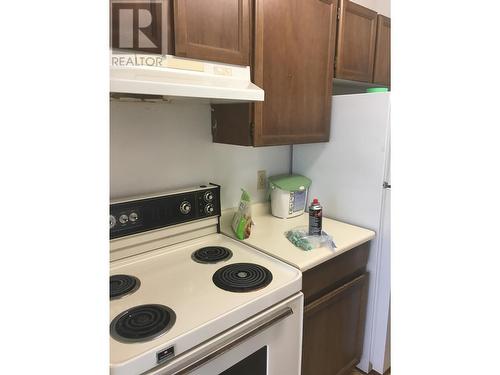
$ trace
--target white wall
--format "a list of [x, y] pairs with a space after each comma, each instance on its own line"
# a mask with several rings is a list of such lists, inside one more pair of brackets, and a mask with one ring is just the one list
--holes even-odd
[[371, 9], [385, 16], [390, 17], [390, 0], [353, 0], [353, 2]]
[[212, 143], [210, 127], [210, 107], [206, 104], [178, 103], [174, 104], [162, 103], [137, 103], [111, 101], [110, 106], [110, 199], [167, 190], [207, 182], [213, 182], [222, 185], [222, 208], [237, 206], [241, 194], [240, 187], [247, 189], [255, 201], [265, 201], [265, 191], [257, 191], [257, 170], [266, 169], [268, 175], [290, 172], [290, 146], [283, 146], [258, 148], [218, 144]]

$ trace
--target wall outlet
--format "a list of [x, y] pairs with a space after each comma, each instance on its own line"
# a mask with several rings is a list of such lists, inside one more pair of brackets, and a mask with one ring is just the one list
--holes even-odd
[[261, 171], [257, 171], [257, 190], [265, 190], [267, 186], [267, 183], [266, 170], [259, 170]]

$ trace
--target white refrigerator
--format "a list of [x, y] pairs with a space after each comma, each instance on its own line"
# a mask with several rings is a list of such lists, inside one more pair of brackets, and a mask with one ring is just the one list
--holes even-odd
[[378, 234], [372, 241], [367, 268], [370, 274], [367, 313], [363, 352], [358, 368], [368, 373], [372, 369], [382, 374], [390, 367], [390, 191], [390, 93], [369, 93], [365, 94], [340, 95], [332, 97], [332, 114], [330, 143], [298, 145], [293, 146], [293, 159], [292, 172], [312, 178], [309, 198], [317, 197], [322, 205], [324, 216], [374, 230]]

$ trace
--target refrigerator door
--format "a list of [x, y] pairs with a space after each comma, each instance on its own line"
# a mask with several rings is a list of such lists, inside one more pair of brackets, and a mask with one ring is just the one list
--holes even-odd
[[390, 274], [390, 258], [391, 238], [390, 234], [391, 222], [391, 191], [392, 187], [391, 183], [390, 164], [390, 133], [388, 155], [386, 166], [386, 175], [384, 179], [384, 189], [382, 219], [380, 230], [380, 243], [377, 270], [375, 282], [374, 311], [371, 342], [370, 346], [371, 352], [369, 356], [371, 365], [374, 370], [381, 374], [385, 373], [390, 366], [390, 299], [391, 295], [390, 288], [391, 279]]
[[374, 300], [372, 331], [369, 357], [372, 368], [380, 374], [384, 374], [390, 366], [390, 267], [390, 248], [391, 244], [390, 229], [391, 189], [385, 189], [384, 196], [383, 217], [380, 232], [380, 242], [378, 262], [376, 275], [372, 279], [375, 291]]
[[[381, 247], [390, 246], [383, 236], [390, 236], [390, 226], [383, 227], [384, 206], [389, 198], [384, 195], [391, 189], [384, 189], [384, 182], [390, 183], [389, 171], [390, 167], [389, 153], [390, 131], [390, 93], [369, 93], [365, 94], [344, 95], [334, 96], [332, 100], [332, 117], [331, 138], [330, 143], [301, 145], [293, 146], [293, 172], [309, 177], [312, 181], [309, 197], [318, 197], [323, 207], [323, 214], [328, 217], [374, 230], [378, 234], [371, 242], [370, 255], [367, 268], [370, 273], [369, 293], [363, 353], [358, 367], [366, 372], [370, 372], [373, 360], [372, 355], [380, 355], [379, 351], [373, 350], [373, 345], [386, 339], [387, 329], [381, 335], [379, 330], [380, 322], [388, 320], [388, 312], [385, 306], [389, 306], [390, 287], [388, 278], [389, 263], [388, 252], [385, 256]], [[334, 240], [336, 233], [331, 233]]]
[[389, 122], [389, 93], [360, 94], [333, 96], [332, 105], [331, 139], [329, 143], [298, 145], [293, 146], [293, 172], [309, 177], [312, 181], [309, 193], [309, 198], [318, 197], [323, 207], [323, 215], [378, 231], [381, 217], [383, 189], [382, 188], [385, 176]]

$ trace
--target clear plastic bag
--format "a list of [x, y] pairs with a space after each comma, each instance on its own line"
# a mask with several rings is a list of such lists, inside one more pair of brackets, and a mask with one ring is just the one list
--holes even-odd
[[333, 251], [336, 247], [332, 237], [326, 233], [327, 232], [322, 231], [321, 235], [309, 235], [309, 228], [306, 226], [300, 226], [292, 229], [284, 233], [287, 239], [296, 246], [302, 249], [302, 250], [309, 251], [316, 248], [325, 247], [329, 248]]

